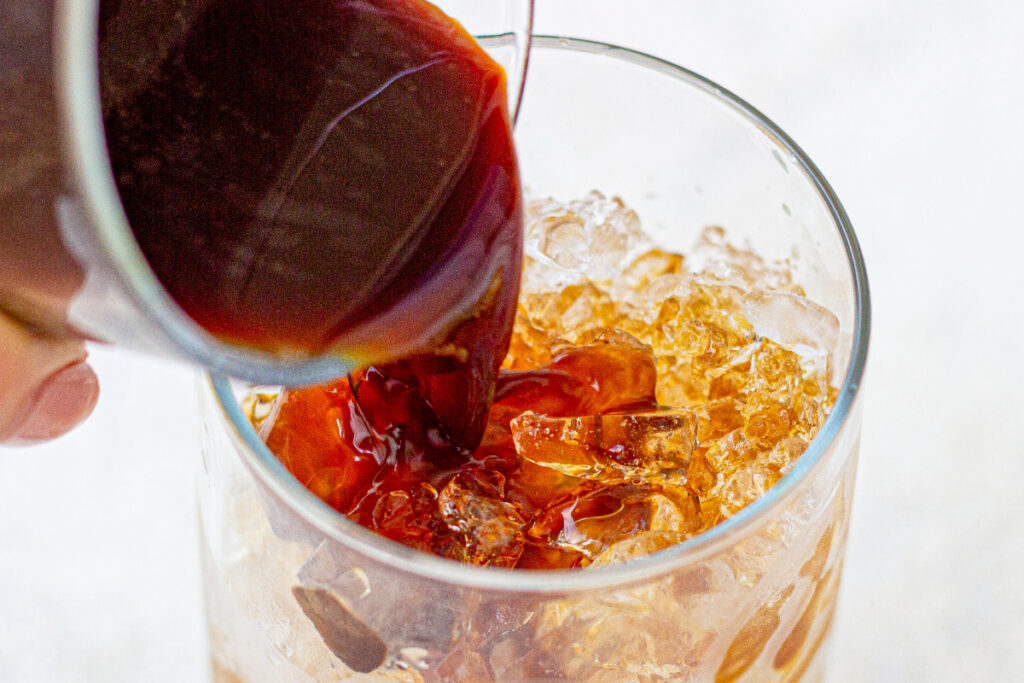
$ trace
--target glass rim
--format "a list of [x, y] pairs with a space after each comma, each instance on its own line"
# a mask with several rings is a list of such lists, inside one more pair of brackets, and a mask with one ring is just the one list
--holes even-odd
[[289, 507], [326, 535], [372, 560], [420, 577], [476, 589], [535, 594], [570, 594], [590, 590], [620, 587], [663, 576], [680, 566], [702, 559], [788, 500], [828, 452], [853, 409], [862, 380], [867, 357], [870, 328], [870, 301], [867, 276], [859, 244], [847, 215], [835, 193], [816, 166], [792, 139], [758, 110], [718, 84], [683, 67], [638, 51], [595, 41], [559, 36], [533, 35], [532, 49], [565, 49], [604, 56], [652, 69], [700, 90], [736, 111], [793, 158], [816, 188], [826, 206], [843, 243], [854, 288], [854, 320], [850, 360], [831, 413], [795, 465], [763, 495], [734, 515], [704, 532], [668, 548], [620, 564], [580, 569], [552, 570], [529, 570], [474, 566], [418, 551], [379, 535], [344, 517], [303, 486], [261, 441], [235, 399], [227, 376], [211, 372], [207, 378], [224, 418], [231, 428], [246, 463], [265, 485]]

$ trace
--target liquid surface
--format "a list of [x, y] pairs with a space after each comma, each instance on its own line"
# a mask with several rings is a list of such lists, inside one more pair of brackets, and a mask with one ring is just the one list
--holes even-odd
[[233, 0], [138, 2], [102, 2], [100, 63], [105, 127], [114, 174], [128, 220], [152, 268], [174, 299], [203, 328], [228, 341], [287, 354], [316, 354], [335, 349], [350, 357], [380, 361], [424, 353], [380, 372], [414, 380], [455, 443], [474, 444], [479, 440], [494, 378], [508, 344], [521, 266], [521, 193], [512, 142], [503, 72], [455, 22], [420, 0]]
[[[801, 296], [798, 288], [753, 255], [726, 245], [719, 230], [708, 230], [697, 250], [713, 260], [734, 258], [743, 277], [725, 283], [708, 274], [688, 274], [683, 257], [649, 248], [635, 215], [620, 204], [595, 195], [567, 207], [551, 202], [534, 205], [527, 233], [526, 275], [508, 357], [498, 379], [482, 442], [474, 449], [449, 439], [414, 373], [372, 368], [329, 385], [251, 398], [249, 411], [267, 445], [305, 486], [346, 516], [388, 538], [425, 551], [467, 563], [518, 568], [566, 568], [622, 561], [676, 544], [721, 522], [760, 496], [786, 472], [817, 432], [836, 398], [827, 374], [839, 324], [831, 313]], [[780, 329], [774, 340], [758, 334], [758, 327]], [[615, 274], [595, 282], [588, 275]]]

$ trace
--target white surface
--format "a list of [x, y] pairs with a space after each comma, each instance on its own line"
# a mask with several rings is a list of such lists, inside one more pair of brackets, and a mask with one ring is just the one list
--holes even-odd
[[[975, 3], [781, 0], [774, 3], [699, 3], [674, 0], [536, 0], [539, 31], [602, 39], [646, 50], [706, 74], [753, 103], [791, 135], [818, 164], [843, 200], [863, 243], [874, 297], [874, 319], [859, 480], [831, 666], [831, 681], [1011, 681], [1024, 666], [1024, 493], [1024, 448], [1017, 434], [1024, 369], [1016, 354], [1024, 334], [1019, 199], [1024, 183], [1019, 157], [1024, 149], [1024, 47], [1019, 37], [1024, 5], [990, 0]], [[205, 646], [199, 594], [192, 475], [196, 449], [191, 370], [98, 350], [93, 357], [105, 391], [93, 419], [68, 437], [41, 448], [0, 452], [0, 681], [202, 681], [206, 675]]]

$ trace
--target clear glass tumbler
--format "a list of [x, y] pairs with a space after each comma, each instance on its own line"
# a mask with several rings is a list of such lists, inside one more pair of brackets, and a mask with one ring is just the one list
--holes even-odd
[[858, 393], [867, 352], [870, 313], [866, 277], [857, 241], [841, 205], [815, 166], [788, 137], [760, 113], [724, 89], [687, 70], [637, 52], [577, 39], [536, 37], [517, 132], [524, 181], [530, 195], [574, 199], [595, 188], [624, 198], [664, 247], [684, 252], [704, 225], [719, 225], [766, 257], [786, 258], [809, 298], [829, 308], [840, 321], [839, 344], [832, 360], [838, 397], [830, 416], [799, 461], [766, 495], [716, 527], [677, 546], [616, 566], [560, 571], [519, 571], [462, 565], [400, 546], [346, 520], [302, 487], [268, 451], [247, 422], [239, 402], [251, 387], [216, 375], [203, 380], [201, 394], [204, 444], [200, 494], [205, 587], [215, 677], [221, 681], [450, 680], [696, 681], [815, 680], [823, 677], [824, 646], [834, 611], [848, 525], [861, 421]]

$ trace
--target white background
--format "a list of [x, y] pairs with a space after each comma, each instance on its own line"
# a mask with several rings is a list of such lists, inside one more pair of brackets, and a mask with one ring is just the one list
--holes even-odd
[[[863, 244], [873, 292], [874, 316], [860, 470], [830, 673], [832, 681], [980, 681], [1013, 679], [1024, 666], [1024, 444], [1019, 427], [1024, 370], [1020, 357], [1024, 336], [1021, 198], [1024, 190], [1020, 159], [1024, 144], [1024, 5], [996, 0], [975, 2], [859, 0], [748, 2], [537, 0], [538, 31], [601, 39], [648, 51], [703, 73], [750, 101], [786, 130], [820, 167], [843, 200]], [[208, 674], [199, 588], [193, 474], [198, 442], [191, 369], [97, 348], [92, 355], [104, 389], [100, 403], [90, 422], [53, 444], [31, 449], [0, 449], [0, 682], [79, 681], [205, 681]]]

